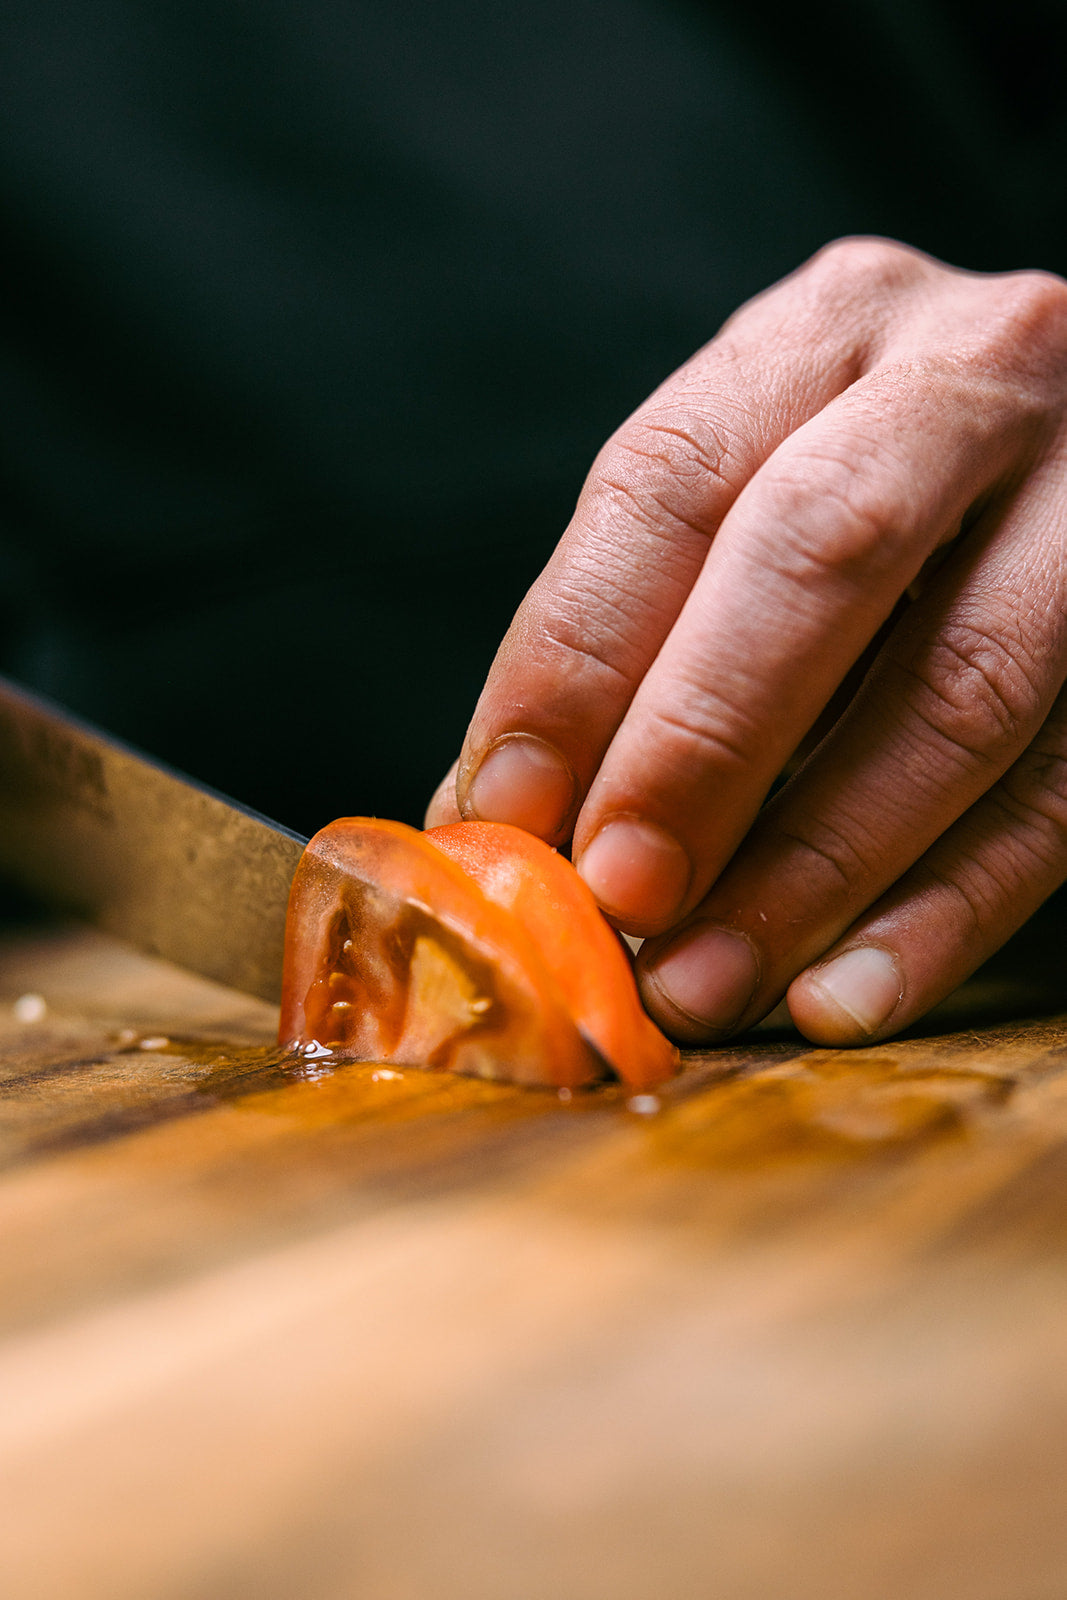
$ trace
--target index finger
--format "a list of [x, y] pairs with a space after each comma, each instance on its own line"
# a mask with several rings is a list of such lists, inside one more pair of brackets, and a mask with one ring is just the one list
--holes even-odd
[[[584, 487], [574, 517], [552, 559], [520, 608], [493, 665], [463, 746], [457, 786], [459, 808], [465, 817], [517, 823], [557, 844], [569, 838], [578, 809], [637, 690], [689, 596], [717, 530], [743, 487], [791, 431], [818, 412], [856, 377], [869, 353], [844, 327], [825, 274], [809, 269], [742, 310], [713, 341], [650, 397], [603, 448]], [[868, 307], [868, 327], [877, 320]]]

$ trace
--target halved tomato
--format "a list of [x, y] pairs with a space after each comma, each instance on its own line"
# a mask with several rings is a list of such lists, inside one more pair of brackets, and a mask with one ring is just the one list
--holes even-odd
[[489, 823], [461, 823], [423, 834], [401, 823], [355, 818], [337, 820], [310, 841], [294, 880], [288, 914], [280, 1037], [287, 1046], [318, 1043], [347, 1058], [451, 1070], [524, 1083], [574, 1087], [614, 1071], [635, 1087], [648, 1088], [674, 1072], [678, 1054], [641, 1010], [627, 956], [573, 867], [542, 842], [515, 828]]

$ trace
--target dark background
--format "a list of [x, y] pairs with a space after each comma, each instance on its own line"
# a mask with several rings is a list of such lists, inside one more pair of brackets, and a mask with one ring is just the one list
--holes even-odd
[[338, 813], [378, 812], [414, 820], [458, 745], [496, 642], [563, 528], [591, 458], [610, 430], [741, 302], [843, 232], [886, 233], [968, 268], [1067, 267], [1065, 10], [1057, 4], [811, 4], [779, 14], [680, 0], [620, 0], [507, 7], [487, 0], [405, 4], [402, 0], [152, 0], [8, 0], [0, 12], [0, 212], [3, 220], [0, 445], [0, 662], [5, 670], [166, 759], [305, 832]]

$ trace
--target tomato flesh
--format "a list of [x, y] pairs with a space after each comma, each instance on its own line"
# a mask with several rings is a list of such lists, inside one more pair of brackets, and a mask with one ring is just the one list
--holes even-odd
[[322, 1045], [340, 1058], [444, 1069], [523, 1083], [573, 1087], [594, 1081], [612, 1068], [637, 1087], [649, 1087], [674, 1071], [678, 1055], [641, 1010], [627, 958], [572, 867], [530, 835], [494, 824], [461, 824], [423, 834], [400, 823], [352, 817], [334, 822], [311, 840], [293, 881], [287, 925], [280, 1038], [288, 1046]]

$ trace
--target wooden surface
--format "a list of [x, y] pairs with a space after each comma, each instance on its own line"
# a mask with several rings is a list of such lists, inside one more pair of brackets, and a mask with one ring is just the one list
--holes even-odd
[[854, 1054], [816, 1049], [782, 1034], [695, 1058], [649, 1116], [613, 1087], [571, 1099], [427, 1075], [277, 1062], [271, 1010], [86, 933], [35, 931], [0, 948], [0, 1279], [0, 1591], [21, 1600], [215, 1600], [809, 1600], [1062, 1600], [1067, 1593], [1067, 1015], [975, 1026], [995, 1006], [1056, 1010], [1061, 956], [1040, 983], [965, 993], [935, 1032]]

